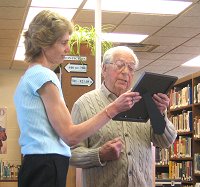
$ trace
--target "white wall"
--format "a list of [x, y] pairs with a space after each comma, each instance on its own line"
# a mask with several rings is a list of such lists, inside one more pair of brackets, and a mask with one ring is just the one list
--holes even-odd
[[21, 163], [21, 159], [20, 148], [18, 143], [19, 133], [19, 129], [17, 123], [16, 115], [15, 110], [13, 99], [13, 95], [17, 84], [21, 76], [24, 72], [25, 71], [19, 70], [0, 70], [0, 107], [7, 107], [7, 124], [6, 128], [7, 138], [7, 154], [0, 154], [0, 160], [6, 160], [14, 164], [19, 164]]

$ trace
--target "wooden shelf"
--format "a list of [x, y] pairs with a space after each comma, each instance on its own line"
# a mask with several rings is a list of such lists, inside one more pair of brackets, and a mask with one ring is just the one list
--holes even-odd
[[172, 157], [174, 158], [170, 158], [170, 161], [192, 161], [194, 159], [190, 157], [178, 158]]
[[18, 178], [16, 177], [0, 177], [0, 182], [17, 182], [18, 180]]
[[[177, 135], [177, 139], [181, 136], [185, 138], [189, 137], [191, 141], [191, 157], [185, 157], [179, 158], [175, 157], [171, 158], [171, 152], [169, 148], [169, 162], [176, 163], [180, 163], [184, 162], [191, 161], [190, 164], [192, 168], [192, 177], [191, 175], [192, 180], [191, 181], [187, 181], [183, 180], [182, 184], [186, 185], [190, 185], [195, 186], [196, 182], [200, 182], [200, 173], [194, 173], [194, 162], [195, 164], [194, 154], [196, 153], [200, 154], [200, 138], [196, 138], [193, 136], [195, 132], [194, 129], [194, 122], [195, 116], [200, 116], [200, 102], [196, 103], [192, 103], [194, 102], [194, 88], [199, 82], [200, 84], [200, 72], [197, 72], [197, 73], [187, 76], [178, 80], [177, 81], [174, 86], [175, 89], [171, 92], [173, 93], [178, 91], [180, 93], [184, 87], [190, 87], [190, 96], [192, 96], [192, 98], [190, 97], [190, 104], [186, 106], [177, 107], [169, 109], [168, 111], [168, 115], [171, 116], [178, 116], [178, 119], [180, 119], [179, 116], [181, 114], [185, 111], [188, 112], [188, 111], [192, 111], [192, 129], [188, 132], [178, 132]], [[160, 170], [162, 174], [165, 167], [168, 167], [170, 172], [170, 163], [169, 166], [161, 165], [156, 165], [156, 172], [157, 174]], [[176, 95], [171, 98], [177, 97]], [[175, 145], [179, 147], [179, 144]]]
[[162, 165], [156, 164], [156, 167], [159, 168], [159, 167], [162, 168], [168, 168], [170, 166], [168, 165]]

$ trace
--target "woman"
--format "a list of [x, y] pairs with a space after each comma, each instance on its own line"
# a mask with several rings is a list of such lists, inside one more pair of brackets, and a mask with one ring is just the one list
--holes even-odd
[[122, 95], [116, 100], [95, 116], [77, 126], [72, 123], [70, 114], [65, 104], [60, 83], [56, 75], [51, 69], [64, 61], [64, 57], [69, 51], [68, 41], [72, 31], [72, 24], [63, 17], [51, 11], [45, 10], [36, 15], [30, 24], [28, 31], [25, 32], [25, 60], [29, 63], [29, 67], [21, 79], [17, 87], [14, 98], [20, 131], [20, 136], [19, 141], [24, 159], [19, 174], [19, 187], [65, 187], [66, 183], [66, 178], [70, 155], [71, 157], [70, 146], [74, 145], [93, 134], [104, 125], [119, 112], [124, 111], [132, 107], [134, 103], [140, 100], [139, 93], [127, 92]]

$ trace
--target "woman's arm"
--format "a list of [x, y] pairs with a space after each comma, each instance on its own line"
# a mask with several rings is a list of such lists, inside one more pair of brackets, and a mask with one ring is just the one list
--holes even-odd
[[64, 102], [60, 96], [58, 89], [52, 82], [48, 82], [42, 86], [38, 91], [41, 97], [45, 107], [49, 121], [54, 129], [64, 142], [70, 146], [78, 143], [84, 139], [88, 137], [94, 133], [109, 121], [109, 120], [120, 112], [125, 111], [131, 108], [134, 103], [132, 102], [133, 96], [135, 101], [140, 99], [139, 93], [135, 92], [127, 92], [121, 95], [121, 96], [99, 113], [90, 119], [84, 122], [79, 125], [74, 125], [67, 107], [66, 107]]

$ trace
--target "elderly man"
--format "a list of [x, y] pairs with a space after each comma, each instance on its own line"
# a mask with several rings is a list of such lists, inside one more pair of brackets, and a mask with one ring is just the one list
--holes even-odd
[[[71, 165], [81, 168], [83, 168], [83, 187], [149, 187], [153, 186], [152, 151], [151, 143], [162, 148], [168, 148], [174, 141], [177, 135], [173, 125], [165, 114], [164, 118], [166, 123], [166, 126], [163, 134], [159, 135], [154, 133], [150, 121], [146, 123], [119, 121], [112, 120], [95, 134], [72, 148], [72, 157], [70, 161]], [[102, 75], [104, 80], [100, 89], [97, 89], [87, 93], [80, 97], [75, 103], [72, 109], [72, 116], [73, 122], [77, 124], [89, 119], [113, 101], [123, 93], [130, 89], [133, 82], [135, 69], [138, 64], [138, 60], [135, 54], [130, 48], [123, 46], [119, 46], [109, 49], [104, 55], [103, 60]], [[158, 93], [153, 95], [153, 99], [160, 112], [164, 115], [169, 104], [169, 99], [166, 94]]]

